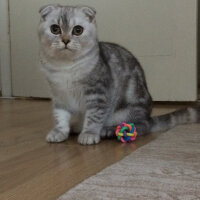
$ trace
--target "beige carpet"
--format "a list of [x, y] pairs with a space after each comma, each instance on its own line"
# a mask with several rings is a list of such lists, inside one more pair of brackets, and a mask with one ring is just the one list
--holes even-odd
[[126, 200], [175, 200], [200, 200], [200, 125], [198, 124], [190, 125], [180, 126], [158, 136], [159, 137], [150, 143], [140, 148], [119, 162], [108, 167], [99, 173], [89, 178], [78, 185], [59, 198], [59, 200], [119, 200], [117, 199]]

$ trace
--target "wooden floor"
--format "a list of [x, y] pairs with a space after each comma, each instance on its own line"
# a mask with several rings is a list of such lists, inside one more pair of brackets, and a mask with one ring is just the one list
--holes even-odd
[[[54, 200], [75, 185], [90, 176], [95, 174], [107, 166], [118, 161], [135, 150], [158, 137], [156, 134], [138, 138], [135, 143], [123, 145], [115, 139], [109, 140], [103, 140], [100, 144], [92, 146], [82, 146], [77, 143], [77, 136], [71, 136], [69, 140], [63, 143], [57, 144], [49, 144], [45, 142], [45, 137], [48, 131], [52, 128], [53, 124], [51, 105], [51, 101], [37, 100], [0, 100], [0, 200]], [[165, 113], [175, 109], [180, 106], [168, 106], [158, 105], [153, 113]]]

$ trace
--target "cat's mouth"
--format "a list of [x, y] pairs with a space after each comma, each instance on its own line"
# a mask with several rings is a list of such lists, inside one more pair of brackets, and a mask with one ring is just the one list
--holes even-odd
[[70, 49], [69, 48], [66, 44], [63, 49], [64, 50], [73, 51]]
[[65, 49], [69, 50], [68, 49], [67, 45], [66, 44], [64, 48]]
[[71, 48], [67, 45], [66, 44], [62, 50], [67, 51], [73, 52], [75, 50]]

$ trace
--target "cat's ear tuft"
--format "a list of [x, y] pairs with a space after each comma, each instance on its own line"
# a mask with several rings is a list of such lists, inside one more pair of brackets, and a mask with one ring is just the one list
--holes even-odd
[[50, 13], [56, 8], [60, 6], [57, 4], [53, 5], [55, 4], [49, 4], [51, 5], [46, 5], [41, 7], [39, 10], [39, 12], [43, 20], [45, 20], [46, 16]]
[[95, 20], [96, 10], [94, 8], [86, 6], [82, 6], [81, 9], [81, 10], [85, 15], [86, 13], [86, 17], [87, 15], [91, 23], [92, 21], [93, 23], [94, 18]]

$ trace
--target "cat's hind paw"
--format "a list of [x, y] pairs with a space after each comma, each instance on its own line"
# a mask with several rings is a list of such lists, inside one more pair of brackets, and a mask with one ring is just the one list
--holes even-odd
[[103, 128], [103, 130], [101, 132], [101, 138], [113, 138], [111, 137], [115, 136], [115, 128]]
[[101, 136], [90, 133], [81, 133], [78, 138], [78, 142], [83, 145], [89, 145], [96, 144], [100, 142], [100, 137]]

